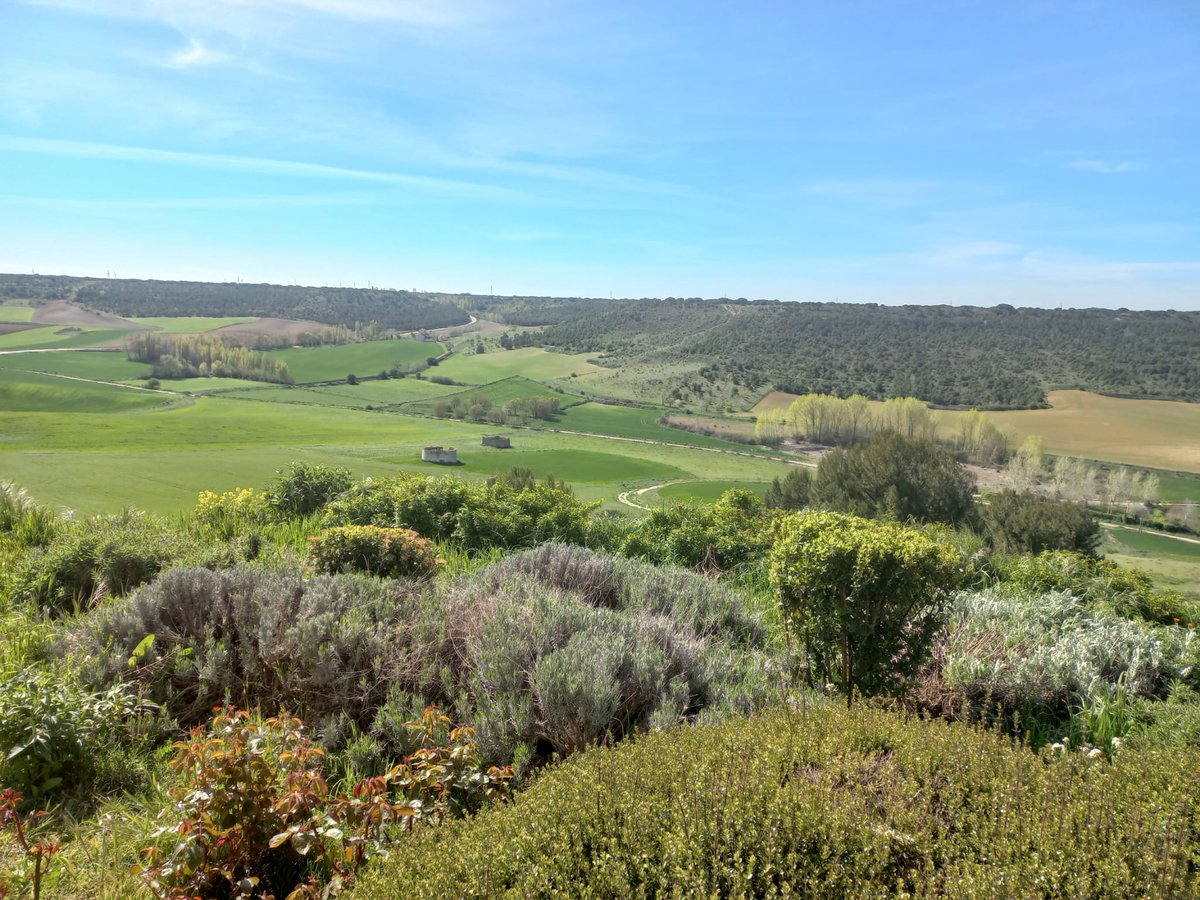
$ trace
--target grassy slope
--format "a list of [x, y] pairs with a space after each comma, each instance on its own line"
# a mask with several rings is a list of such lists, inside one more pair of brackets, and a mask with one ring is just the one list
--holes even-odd
[[69, 326], [50, 325], [44, 327], [31, 329], [6, 335], [0, 335], [0, 350], [54, 348], [91, 347], [117, 340], [129, 332], [124, 330], [100, 328], [84, 328], [79, 333], [60, 334], [56, 333]]
[[22, 323], [31, 322], [35, 309], [31, 306], [22, 305], [15, 303], [5, 303], [0, 305], [0, 322], [13, 323], [13, 322]]
[[[171, 399], [166, 395], [138, 389], [105, 385], [37, 373], [16, 372], [0, 369], [0, 407], [15, 418], [19, 413], [44, 413], [54, 416], [85, 414], [97, 415], [126, 412], [164, 406]], [[4, 438], [8, 437], [10, 425], [5, 430]], [[71, 419], [67, 419], [62, 423], [69, 426]]]
[[1174, 589], [1200, 600], [1200, 544], [1190, 543], [1161, 535], [1124, 528], [1106, 529], [1101, 549], [1106, 557], [1121, 565], [1142, 569], [1151, 575], [1156, 583], [1162, 587]]
[[65, 351], [61, 352], [12, 353], [0, 356], [0, 368], [53, 373], [79, 377], [113, 381], [124, 380], [138, 382], [139, 376], [150, 373], [150, 366], [128, 360], [124, 351], [106, 351], [84, 352]]
[[[448, 400], [458, 396], [468, 407], [473, 401], [487, 399], [494, 408], [502, 408], [509, 402], [516, 399], [545, 397], [555, 399], [564, 405], [574, 402], [578, 402], [580, 398], [553, 390], [538, 382], [519, 376], [512, 376], [502, 380], [478, 387], [464, 390], [456, 387], [455, 393], [444, 396]], [[440, 398], [409, 404], [405, 411], [431, 413]]]
[[344, 379], [351, 373], [362, 376], [376, 375], [382, 370], [390, 370], [394, 365], [404, 369], [415, 363], [423, 363], [427, 357], [438, 355], [444, 351], [440, 344], [401, 339], [309, 348], [298, 348], [268, 352], [268, 356], [286, 361], [292, 379], [299, 383]]
[[678, 501], [694, 501], [711, 502], [717, 500], [726, 490], [737, 489], [747, 490], [761, 497], [771, 485], [769, 483], [744, 481], [692, 481], [668, 485], [656, 491], [643, 495], [643, 501], [657, 497], [667, 502]]
[[567, 379], [574, 373], [581, 375], [595, 371], [604, 371], [586, 362], [587, 355], [570, 355], [551, 352], [537, 348], [523, 348], [510, 351], [500, 351], [477, 355], [455, 355], [441, 364], [433, 374], [441, 374], [467, 384], [484, 384], [516, 375], [539, 381]]
[[755, 448], [751, 448], [729, 442], [660, 425], [657, 420], [662, 414], [663, 410], [614, 406], [597, 403], [588, 403], [565, 410], [551, 426], [567, 430], [614, 435], [642, 440], [663, 441], [701, 447], [710, 447], [755, 452]]
[[[191, 506], [198, 490], [262, 485], [281, 466], [293, 459], [346, 466], [359, 475], [388, 473], [403, 469], [431, 471], [418, 460], [422, 445], [447, 444], [462, 447], [468, 464], [452, 470], [463, 477], [485, 477], [517, 464], [573, 480], [580, 498], [613, 501], [621, 489], [650, 480], [769, 479], [786, 471], [781, 464], [683, 448], [665, 447], [523, 429], [516, 429], [512, 451], [484, 451], [479, 440], [495, 427], [376, 412], [229, 398], [222, 394], [181, 402], [166, 395], [6, 371], [3, 376], [12, 397], [0, 436], [0, 471], [43, 501], [91, 512], [117, 509], [129, 503], [162, 513]], [[270, 395], [283, 389], [267, 388], [252, 394]]]

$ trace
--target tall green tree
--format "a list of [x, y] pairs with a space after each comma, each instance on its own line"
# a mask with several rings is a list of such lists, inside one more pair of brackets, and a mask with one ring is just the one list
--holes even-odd
[[973, 476], [957, 462], [950, 452], [925, 439], [911, 439], [895, 432], [885, 431], [874, 436], [867, 444], [833, 451], [821, 459], [811, 493], [812, 502], [836, 511], [877, 518], [893, 518], [900, 521], [939, 522], [955, 526], [975, 526], [979, 520], [974, 500], [975, 482]]

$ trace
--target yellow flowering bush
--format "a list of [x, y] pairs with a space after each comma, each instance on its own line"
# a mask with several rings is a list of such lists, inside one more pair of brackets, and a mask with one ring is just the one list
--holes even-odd
[[200, 492], [193, 513], [196, 521], [204, 528], [225, 539], [235, 537], [247, 527], [264, 523], [267, 519], [268, 508], [265, 493], [247, 488], [241, 488], [221, 493], [205, 490]]

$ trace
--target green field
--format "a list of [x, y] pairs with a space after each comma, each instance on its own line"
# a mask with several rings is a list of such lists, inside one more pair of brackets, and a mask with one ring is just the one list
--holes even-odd
[[150, 365], [129, 361], [124, 351], [75, 351], [67, 350], [59, 352], [31, 352], [0, 355], [0, 368], [52, 373], [76, 377], [110, 381], [127, 381], [140, 384], [139, 376], [150, 374]]
[[[538, 479], [550, 475], [573, 484], [603, 484], [672, 479], [686, 476], [687, 472], [671, 465], [609, 452], [559, 449], [520, 450], [524, 435], [517, 435], [512, 449], [499, 450], [476, 445], [467, 449], [459, 448], [459, 458], [463, 466], [450, 467], [432, 463], [420, 463], [421, 467], [429, 471], [480, 474], [488, 476], [498, 475], [515, 466], [528, 467]], [[382, 457], [378, 461], [409, 466], [412, 460], [404, 457]]]
[[1200, 502], [1200, 477], [1192, 477], [1181, 475], [1158, 473], [1153, 473], [1159, 476], [1159, 501], [1169, 503]]
[[556, 353], [537, 348], [523, 348], [509, 351], [498, 351], [475, 355], [454, 355], [440, 365], [434, 374], [441, 374], [466, 384], [485, 384], [513, 376], [520, 376], [539, 381], [568, 379], [574, 374], [582, 375], [597, 371], [605, 371], [585, 361], [589, 354], [571, 355]]
[[434, 384], [426, 380], [409, 377], [396, 379], [363, 381], [355, 385], [344, 384], [317, 386], [256, 385], [243, 381], [237, 383], [239, 390], [229, 392], [225, 397], [284, 403], [318, 405], [365, 409], [398, 406], [441, 396], [461, 390], [457, 387]]
[[764, 495], [771, 484], [762, 482], [732, 481], [687, 481], [668, 485], [642, 496], [650, 498], [656, 496], [665, 502], [692, 501], [711, 502], [716, 500], [726, 491], [735, 489], [746, 490], [760, 497]]
[[579, 401], [581, 398], [553, 390], [538, 382], [519, 376], [514, 376], [480, 387], [467, 389], [452, 387], [453, 393], [435, 399], [409, 404], [405, 410], [430, 415], [439, 400], [451, 400], [457, 396], [468, 407], [474, 402], [481, 400], [488, 400], [494, 408], [502, 408], [509, 402], [516, 399], [545, 397], [558, 400], [563, 405]]
[[[304, 388], [254, 387], [238, 381], [239, 396], [221, 393], [182, 399], [172, 395], [0, 369], [0, 405], [5, 411], [0, 436], [0, 472], [42, 501], [86, 512], [113, 511], [130, 504], [161, 513], [191, 507], [199, 490], [264, 485], [276, 469], [295, 459], [346, 466], [357, 475], [379, 475], [401, 471], [447, 471], [420, 462], [420, 447], [430, 444], [459, 446], [465, 464], [449, 471], [466, 478], [486, 478], [517, 464], [570, 481], [581, 499], [598, 499], [615, 508], [617, 494], [630, 487], [676, 479], [695, 481], [768, 480], [787, 471], [785, 465], [731, 454], [526, 429], [513, 431], [513, 450], [483, 449], [480, 438], [496, 428], [451, 420], [279, 401], [292, 395], [321, 394]], [[414, 378], [369, 384], [378, 388], [414, 390]], [[355, 402], [351, 386], [337, 386], [345, 401]], [[216, 379], [190, 379], [203, 385]], [[179, 382], [163, 385], [177, 391]]]
[[1200, 543], [1186, 541], [1159, 534], [1120, 527], [1106, 528], [1101, 549], [1106, 557], [1121, 565], [1141, 569], [1150, 574], [1159, 586], [1173, 589], [1200, 600]]
[[566, 410], [555, 420], [551, 427], [574, 431], [611, 435], [639, 440], [675, 443], [699, 447], [709, 447], [753, 453], [762, 452], [760, 448], [747, 447], [723, 440], [660, 425], [658, 421], [664, 410], [617, 406], [590, 402]]
[[[75, 414], [82, 413], [92, 414], [115, 413], [163, 406], [171, 401], [170, 396], [129, 387], [117, 387], [38, 373], [29, 373], [0, 369], [0, 407], [6, 414], [25, 413]], [[10, 424], [6, 417], [3, 440], [8, 440]]]
[[133, 317], [129, 320], [150, 326], [164, 332], [186, 334], [207, 332], [226, 326], [257, 321], [257, 317], [208, 317], [198, 316], [176, 317]]
[[440, 355], [444, 350], [439, 343], [400, 339], [307, 348], [296, 348], [267, 352], [269, 357], [286, 361], [291, 379], [298, 383], [344, 380], [349, 373], [361, 376], [372, 376], [396, 366], [403, 370], [416, 363], [423, 363], [427, 357]]
[[62, 334], [57, 333], [71, 326], [51, 325], [0, 336], [0, 350], [55, 348], [90, 347], [117, 340], [129, 332], [124, 330], [96, 328], [71, 329], [70, 333]]
[[34, 307], [25, 305], [4, 303], [0, 305], [0, 322], [11, 323], [26, 323], [31, 322], [35, 311]]

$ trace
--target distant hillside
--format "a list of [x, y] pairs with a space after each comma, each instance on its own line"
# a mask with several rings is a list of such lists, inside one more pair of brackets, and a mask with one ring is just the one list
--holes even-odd
[[[603, 353], [606, 366], [629, 369], [678, 366], [690, 374], [675, 375], [675, 387], [687, 398], [703, 397], [707, 386], [772, 387], [791, 392], [861, 393], [876, 399], [913, 394], [938, 405], [1016, 408], [1044, 405], [1049, 388], [1077, 388], [1112, 394], [1200, 401], [1200, 312], [1136, 312], [1098, 309], [1064, 310], [930, 306], [889, 307], [872, 304], [794, 303], [667, 299], [661, 300], [522, 302], [512, 313], [532, 324], [541, 310], [548, 326], [535, 341], [567, 351]], [[507, 319], [505, 308], [497, 302], [493, 315]]]
[[92, 279], [66, 276], [0, 275], [0, 299], [69, 300], [84, 306], [122, 316], [256, 316], [311, 320], [331, 325], [376, 322], [382, 327], [403, 330], [461, 325], [468, 322], [468, 315], [459, 304], [464, 299], [452, 295], [422, 294], [407, 291], [284, 285], [117, 279]]

